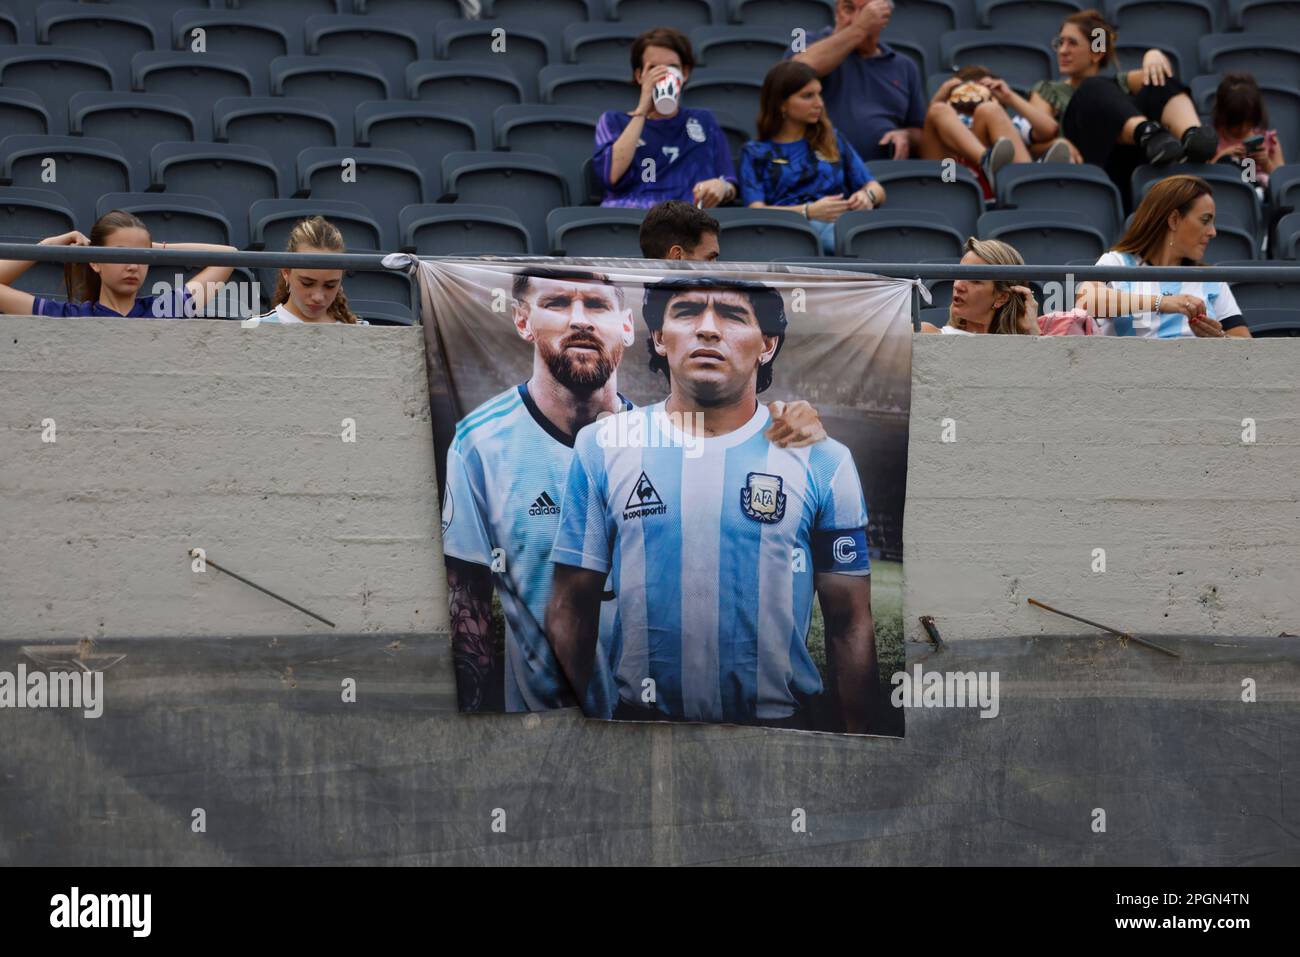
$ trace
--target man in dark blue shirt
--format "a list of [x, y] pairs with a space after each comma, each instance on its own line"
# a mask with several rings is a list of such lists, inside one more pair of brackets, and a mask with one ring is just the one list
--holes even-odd
[[794, 58], [811, 66], [822, 78], [823, 96], [832, 124], [846, 137], [863, 159], [904, 159], [919, 152], [926, 107], [920, 74], [914, 62], [879, 41], [892, 12], [891, 0], [838, 0], [835, 26], [809, 37], [810, 44]]

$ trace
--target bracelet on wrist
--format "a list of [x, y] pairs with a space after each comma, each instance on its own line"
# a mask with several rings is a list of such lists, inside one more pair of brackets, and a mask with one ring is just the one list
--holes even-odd
[[1156, 293], [1152, 311], [1157, 314], [1159, 314], [1161, 310], [1162, 299], [1164, 298], [1163, 293]]

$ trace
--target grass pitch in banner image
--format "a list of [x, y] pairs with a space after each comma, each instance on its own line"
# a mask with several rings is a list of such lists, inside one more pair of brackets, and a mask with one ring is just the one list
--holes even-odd
[[524, 712], [577, 706], [595, 719], [724, 723], [843, 733], [902, 735], [902, 714], [890, 708], [884, 677], [902, 668], [901, 566], [911, 359], [910, 282], [809, 269], [699, 263], [649, 266], [645, 260], [495, 260], [421, 261], [431, 402], [454, 659], [461, 710]]

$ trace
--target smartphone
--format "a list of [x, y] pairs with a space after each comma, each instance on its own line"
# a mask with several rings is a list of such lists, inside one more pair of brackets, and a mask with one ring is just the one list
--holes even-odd
[[1247, 153], [1251, 153], [1259, 151], [1264, 146], [1265, 136], [1261, 134], [1248, 138], [1242, 142]]

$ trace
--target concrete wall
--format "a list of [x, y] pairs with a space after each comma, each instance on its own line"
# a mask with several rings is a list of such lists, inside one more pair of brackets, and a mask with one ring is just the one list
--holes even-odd
[[[414, 633], [446, 627], [446, 603], [434, 547], [438, 520], [421, 329], [383, 327], [242, 328], [236, 323], [4, 318], [0, 328], [0, 640], [156, 635], [289, 635], [328, 631], [322, 624], [212, 569], [195, 575], [187, 552], [201, 546], [211, 559], [331, 620], [344, 632]], [[356, 443], [342, 441], [344, 418], [356, 419]], [[54, 443], [42, 442], [42, 420], [55, 420]]]
[[[0, 669], [103, 670], [103, 716], [54, 709], [0, 709], [0, 864], [614, 863], [915, 864], [1300, 864], [1300, 791], [1286, 785], [1300, 765], [1300, 654], [1286, 600], [1297, 593], [1295, 343], [1130, 343], [917, 337], [906, 540], [909, 617], [932, 612], [949, 640], [944, 651], [909, 642], [909, 665], [1001, 675], [998, 717], [987, 721], [970, 707], [909, 710], [906, 739], [827, 736], [738, 727], [625, 725], [587, 721], [576, 715], [457, 715], [437, 561], [432, 453], [419, 329], [240, 329], [236, 324], [0, 319], [0, 638]], [[1132, 629], [1212, 632], [1164, 639], [1182, 655], [1176, 660], [1022, 607], [1026, 594]], [[198, 543], [214, 558], [340, 623], [334, 632], [219, 573], [192, 574], [185, 550]], [[1258, 444], [1238, 447], [1243, 416], [1257, 418]], [[942, 417], [957, 419], [957, 443], [937, 442]], [[1107, 547], [1107, 573], [1090, 573], [1091, 547]], [[357, 418], [357, 444], [339, 441], [341, 418]], [[55, 418], [57, 443], [41, 444], [40, 421]], [[66, 639], [104, 634], [92, 648]], [[1242, 700], [1247, 677], [1258, 699]]]
[[[1269, 635], [1300, 632], [1300, 344], [1292, 340], [1139, 342], [1076, 337], [1043, 339], [915, 336], [907, 502], [905, 513], [905, 614], [910, 636], [919, 637], [918, 615], [932, 614], [945, 640], [1088, 630], [1026, 604], [1028, 596], [1089, 619], [1140, 634]], [[1243, 419], [1255, 421], [1256, 441], [1243, 443]], [[955, 442], [942, 442], [945, 418], [955, 421]], [[1092, 571], [1096, 548], [1105, 550], [1105, 573]]]

